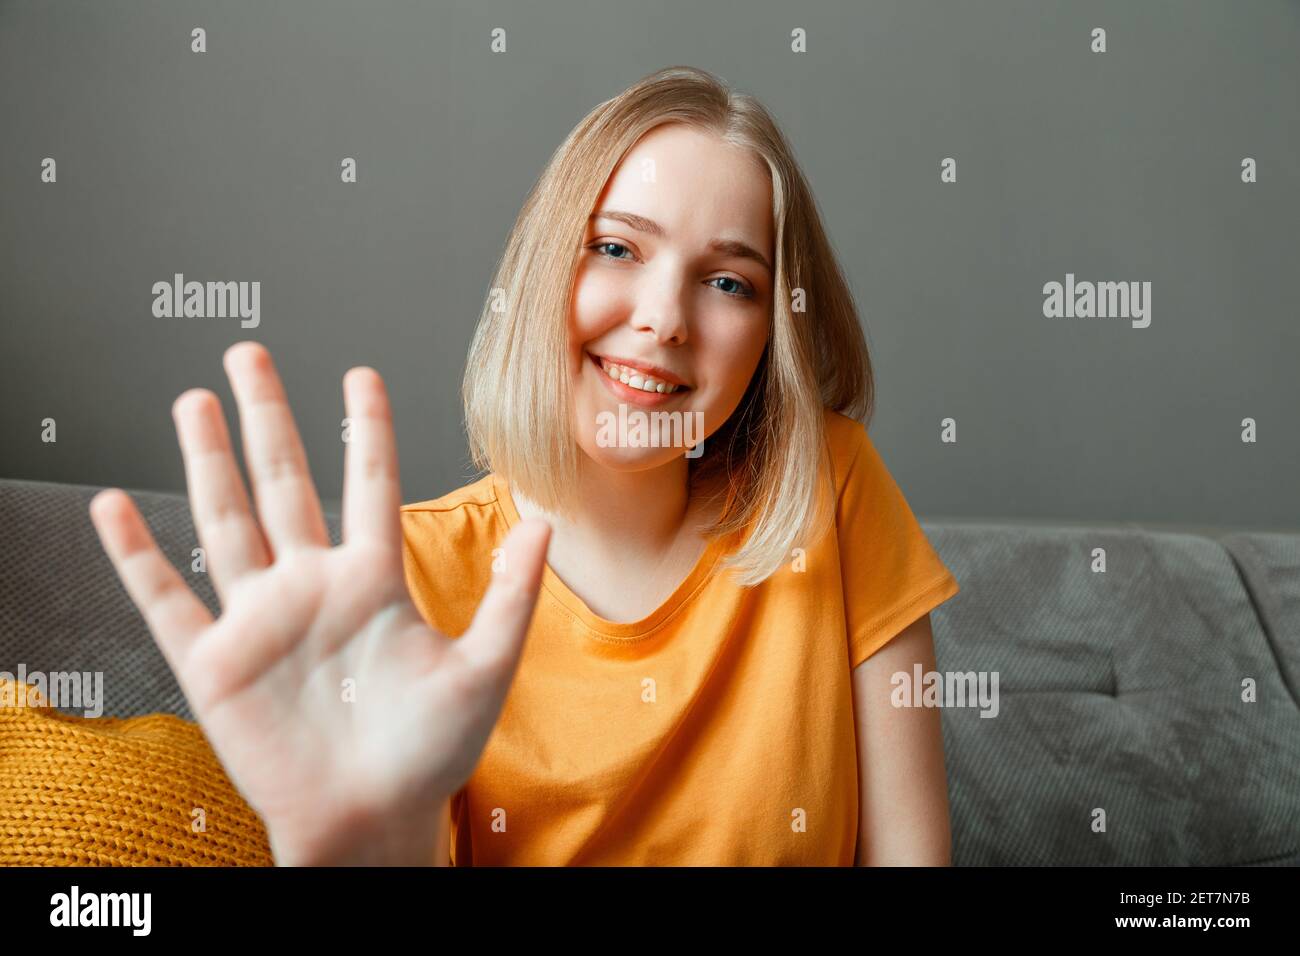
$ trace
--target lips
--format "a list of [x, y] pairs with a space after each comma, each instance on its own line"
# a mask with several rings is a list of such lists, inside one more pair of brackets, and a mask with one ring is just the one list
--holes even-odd
[[620, 366], [624, 368], [638, 372], [657, 381], [677, 386], [678, 391], [687, 390], [691, 387], [681, 378], [667, 369], [641, 360], [626, 357], [610, 355], [598, 355], [594, 353], [586, 353], [595, 359], [598, 366], [603, 362]]
[[[609, 391], [620, 401], [646, 408], [657, 408], [676, 401], [693, 390], [690, 386], [681, 385], [676, 391], [668, 392], [646, 391], [640, 388], [635, 388], [611, 377], [602, 366], [598, 357], [591, 353], [586, 353], [592, 364], [597, 375]], [[670, 378], [679, 382], [674, 375]], [[663, 380], [668, 381], [669, 377], [665, 376]], [[612, 358], [608, 361], [617, 361]]]

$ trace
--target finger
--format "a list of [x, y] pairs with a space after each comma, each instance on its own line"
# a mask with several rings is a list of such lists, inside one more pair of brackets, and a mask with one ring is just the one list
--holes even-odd
[[382, 378], [373, 368], [360, 367], [349, 370], [344, 378], [345, 412], [351, 423], [350, 437], [345, 450], [345, 468], [342, 519], [343, 540], [365, 539], [397, 551], [401, 545], [400, 514], [401, 503], [400, 480], [390, 404]]
[[551, 532], [550, 525], [541, 519], [522, 520], [505, 539], [502, 568], [494, 572], [492, 580], [469, 628], [453, 645], [454, 651], [470, 666], [483, 669], [504, 679], [512, 674], [519, 658], [537, 599]]
[[200, 633], [212, 623], [212, 616], [157, 547], [152, 535], [131, 498], [119, 489], [107, 489], [95, 495], [89, 506], [90, 515], [101, 542], [126, 590], [140, 612], [173, 672], [180, 679], [183, 664]]
[[269, 549], [252, 514], [244, 483], [235, 460], [225, 419], [216, 395], [207, 389], [190, 389], [177, 398], [172, 410], [182, 451], [191, 510], [197, 535], [208, 558], [208, 569], [219, 597], [224, 605], [233, 586], [244, 575], [267, 566], [270, 560]]
[[245, 453], [258, 514], [272, 554], [299, 547], [330, 547], [328, 532], [302, 444], [280, 379], [275, 370], [269, 352], [258, 343], [249, 341], [236, 344], [226, 351], [223, 361], [239, 408]]

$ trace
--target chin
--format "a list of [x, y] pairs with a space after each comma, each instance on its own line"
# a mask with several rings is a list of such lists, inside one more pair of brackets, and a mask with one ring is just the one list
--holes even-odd
[[597, 444], [594, 435], [589, 435], [580, 445], [584, 453], [595, 463], [609, 470], [628, 473], [648, 470], [662, 466], [684, 455], [685, 449], [666, 447], [603, 447]]

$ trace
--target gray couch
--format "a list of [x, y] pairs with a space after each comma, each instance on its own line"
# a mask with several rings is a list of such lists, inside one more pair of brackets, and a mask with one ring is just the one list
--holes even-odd
[[[1219, 537], [1138, 530], [928, 522], [924, 527], [963, 591], [933, 614], [939, 671], [998, 672], [1000, 701], [997, 717], [984, 719], [975, 707], [942, 710], [956, 865], [1219, 865], [1300, 864], [1300, 535], [1234, 534]], [[193, 719], [186, 702], [97, 541], [86, 507], [98, 488], [0, 479], [0, 671], [103, 671], [109, 717], [166, 711]], [[160, 545], [215, 613], [218, 608], [207, 576], [189, 571], [194, 538], [186, 498], [180, 494], [133, 493]], [[1105, 549], [1106, 573], [1092, 572], [1093, 549]], [[1256, 701], [1243, 702], [1243, 680], [1254, 680]], [[1106, 832], [1094, 832], [1095, 808], [1105, 810]], [[338, 540], [338, 521], [330, 515], [331, 534]]]

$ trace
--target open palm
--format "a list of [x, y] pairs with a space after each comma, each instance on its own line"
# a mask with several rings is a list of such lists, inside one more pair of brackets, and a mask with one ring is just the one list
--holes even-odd
[[160, 551], [130, 497], [118, 489], [102, 491], [90, 502], [91, 517], [114, 567], [143, 616], [232, 782], [265, 823], [277, 863], [285, 864], [352, 862], [433, 862], [446, 799], [467, 781], [501, 712], [535, 605], [550, 529], [542, 520], [522, 521], [506, 540], [504, 559], [465, 634], [453, 640], [427, 626], [405, 588], [400, 520], [401, 497], [390, 406], [382, 379], [371, 368], [352, 368], [344, 378], [345, 406], [353, 427], [345, 454], [342, 545], [332, 548], [296, 426], [268, 351], [254, 342], [232, 346], [223, 358], [240, 413], [245, 452], [260, 524], [252, 516], [219, 402], [210, 390], [189, 389], [173, 405], [194, 522], [223, 611], [216, 621]]

